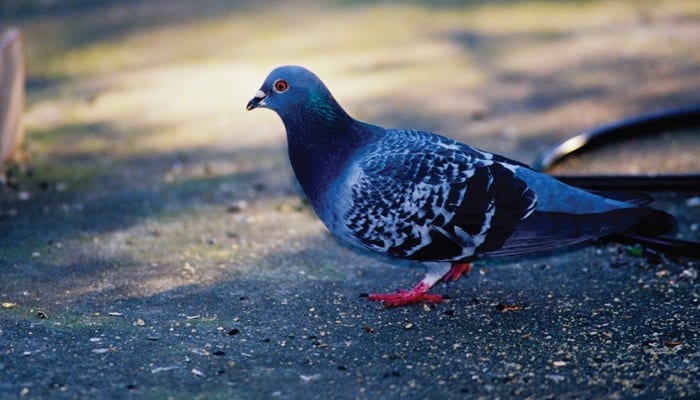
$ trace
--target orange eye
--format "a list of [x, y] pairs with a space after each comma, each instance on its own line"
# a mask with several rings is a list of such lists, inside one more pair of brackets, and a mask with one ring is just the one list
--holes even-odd
[[273, 86], [275, 91], [279, 93], [281, 93], [287, 90], [289, 86], [287, 82], [282, 79], [278, 79], [280, 80], [275, 81]]

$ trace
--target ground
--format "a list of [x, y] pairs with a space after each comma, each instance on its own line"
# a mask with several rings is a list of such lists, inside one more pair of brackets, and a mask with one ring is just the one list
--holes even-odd
[[[0, 199], [0, 398], [537, 398], [692, 398], [700, 396], [700, 287], [697, 279], [698, 261], [605, 242], [525, 258], [478, 261], [471, 277], [433, 290], [449, 297], [445, 303], [386, 309], [360, 295], [410, 287], [423, 277], [421, 267], [380, 258], [346, 247], [333, 239], [308, 207], [296, 185], [286, 157], [283, 125], [271, 111], [244, 112], [244, 107], [273, 66], [299, 63], [317, 72], [352, 116], [381, 125], [427, 129], [530, 163], [546, 146], [584, 129], [637, 114], [700, 103], [700, 3], [687, 1], [455, 2], [439, 6], [426, 2], [376, 4], [369, 2], [260, 2], [240, 4], [219, 0], [176, 2], [161, 0], [47, 2], [24, 0], [0, 6], [0, 28], [17, 25], [23, 33], [27, 59], [26, 141], [19, 165], [6, 167]], [[699, 172], [696, 130], [632, 141], [566, 162], [557, 173]], [[679, 237], [698, 240], [699, 191], [655, 193], [660, 208], [679, 216]]]

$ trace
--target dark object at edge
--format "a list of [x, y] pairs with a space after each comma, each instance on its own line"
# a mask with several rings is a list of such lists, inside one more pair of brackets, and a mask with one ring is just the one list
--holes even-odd
[[[598, 147], [607, 142], [638, 136], [657, 134], [674, 129], [700, 127], [700, 104], [687, 107], [667, 110], [644, 115], [635, 116], [585, 131], [545, 149], [538, 157], [533, 165], [534, 169], [544, 172], [560, 161], [571, 155], [591, 148]], [[700, 173], [671, 175], [667, 174], [651, 175], [588, 175], [584, 176], [568, 175], [556, 175], [555, 177], [571, 185], [596, 190], [700, 190]], [[696, 258], [700, 258], [700, 242], [679, 239], [668, 236], [649, 237], [625, 233], [614, 235], [613, 239], [624, 243], [637, 243], [671, 254]]]

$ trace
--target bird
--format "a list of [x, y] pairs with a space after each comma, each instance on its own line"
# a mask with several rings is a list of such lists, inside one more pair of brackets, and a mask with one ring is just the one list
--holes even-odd
[[675, 221], [671, 215], [647, 206], [652, 200], [650, 196], [594, 192], [568, 185], [549, 175], [535, 171], [524, 163], [462, 143], [449, 137], [418, 129], [390, 129], [355, 119], [343, 109], [323, 82], [311, 71], [301, 66], [285, 65], [272, 70], [246, 106], [246, 110], [266, 108], [276, 112], [285, 127], [289, 160], [297, 181], [314, 211], [331, 233], [342, 242], [394, 259], [423, 263], [426, 269], [425, 277], [410, 290], [368, 294], [368, 299], [392, 307], [424, 302], [441, 302], [445, 297], [428, 292], [438, 282], [452, 282], [471, 272], [473, 260], [490, 257], [511, 257], [546, 251], [620, 233], [655, 236], [665, 234], [674, 227]]

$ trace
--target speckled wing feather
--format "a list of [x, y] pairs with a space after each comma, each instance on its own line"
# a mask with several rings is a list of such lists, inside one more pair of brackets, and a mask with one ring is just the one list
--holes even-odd
[[367, 248], [393, 257], [423, 261], [454, 261], [468, 259], [483, 249], [499, 248], [521, 221], [535, 209], [536, 196], [514, 173], [515, 164], [509, 164], [502, 159], [449, 139], [425, 132], [406, 130], [388, 130], [382, 139], [371, 145], [357, 157], [356, 166], [359, 170], [351, 187], [352, 200], [343, 217], [344, 223], [360, 244]]

